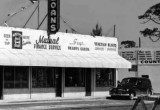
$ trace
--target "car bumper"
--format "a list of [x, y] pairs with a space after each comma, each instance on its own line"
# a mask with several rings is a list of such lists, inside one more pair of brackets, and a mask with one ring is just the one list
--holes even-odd
[[109, 94], [112, 96], [129, 96], [129, 94]]
[[129, 92], [127, 91], [119, 91], [117, 92], [110, 92], [110, 95], [113, 96], [129, 96]]

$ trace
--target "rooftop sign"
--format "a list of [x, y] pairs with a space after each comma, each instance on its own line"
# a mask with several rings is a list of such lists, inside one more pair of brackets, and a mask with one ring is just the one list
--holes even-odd
[[16, 28], [4, 27], [0, 27], [0, 48], [20, 49], [40, 50], [57, 51], [77, 52], [80, 53], [88, 52], [93, 53], [98, 52], [98, 53], [102, 52], [102, 53], [106, 52], [113, 53], [111, 52], [118, 53], [118, 45], [117, 38], [109, 37], [93, 37], [89, 35], [84, 35], [67, 33], [63, 33], [59, 32], [50, 36], [49, 39], [46, 31], [37, 30], [27, 29]]

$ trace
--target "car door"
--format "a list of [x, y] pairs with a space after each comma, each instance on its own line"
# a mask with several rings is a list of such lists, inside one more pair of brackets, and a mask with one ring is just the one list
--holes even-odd
[[136, 94], [139, 95], [143, 94], [143, 86], [142, 88], [143, 84], [142, 86], [142, 80], [140, 79], [138, 79], [137, 82], [135, 89], [136, 89]]

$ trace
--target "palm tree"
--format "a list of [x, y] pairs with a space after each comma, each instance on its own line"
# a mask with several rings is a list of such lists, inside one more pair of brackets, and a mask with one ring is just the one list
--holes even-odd
[[98, 36], [102, 36], [102, 27], [97, 24], [96, 23], [95, 30], [93, 27], [91, 34], [93, 37]]

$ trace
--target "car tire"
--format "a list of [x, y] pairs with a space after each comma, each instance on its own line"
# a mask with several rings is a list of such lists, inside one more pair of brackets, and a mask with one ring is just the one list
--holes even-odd
[[133, 92], [129, 94], [129, 99], [132, 100], [134, 99], [135, 94]]

